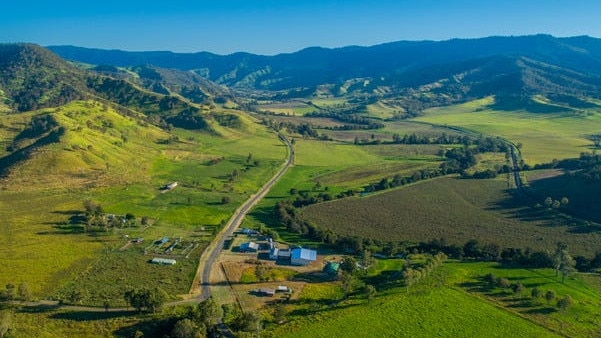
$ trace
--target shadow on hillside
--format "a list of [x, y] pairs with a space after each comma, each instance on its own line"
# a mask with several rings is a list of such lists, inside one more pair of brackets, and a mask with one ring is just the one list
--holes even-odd
[[547, 315], [553, 313], [557, 311], [558, 310], [552, 307], [544, 307], [542, 308], [537, 308], [524, 311], [524, 313], [529, 314], [538, 314]]
[[139, 337], [167, 337], [175, 323], [177, 319], [173, 317], [163, 318], [165, 319], [154, 318], [138, 322], [136, 324], [129, 326], [125, 326], [113, 331], [114, 337], [132, 337], [139, 336], [136, 334], [140, 331], [143, 335]]
[[132, 313], [137, 313], [133, 310], [129, 311], [107, 311], [103, 312], [87, 311], [71, 311], [58, 313], [51, 316], [51, 318], [56, 319], [68, 320], [75, 321], [83, 321], [104, 320], [117, 318], [128, 317], [132, 315]]
[[559, 211], [540, 206], [540, 202], [533, 197], [511, 190], [506, 190], [506, 197], [489, 206], [487, 210], [497, 211], [509, 218], [541, 227], [548, 227], [569, 226], [573, 228], [569, 232], [583, 233], [583, 230], [579, 228], [572, 217]]

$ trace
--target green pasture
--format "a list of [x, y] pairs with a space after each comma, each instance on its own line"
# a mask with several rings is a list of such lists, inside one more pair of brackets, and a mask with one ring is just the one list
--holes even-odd
[[460, 105], [427, 109], [424, 115], [413, 120], [441, 125], [456, 126], [487, 135], [503, 137], [515, 143], [521, 143], [523, 146], [521, 152], [527, 164], [545, 163], [555, 159], [577, 157], [581, 152], [590, 150], [593, 144], [587, 137], [598, 134], [601, 127], [601, 115], [597, 113], [585, 114], [568, 110], [562, 112], [540, 113], [532, 113], [524, 110], [508, 111], [492, 110], [486, 105], [491, 103], [485, 99]]
[[[28, 282], [35, 297], [47, 297], [114, 250], [122, 246], [122, 235], [139, 233], [143, 227], [84, 233], [82, 226], [69, 223], [69, 218], [83, 211], [83, 202], [88, 199], [99, 203], [106, 212], [120, 215], [131, 213], [138, 217], [149, 216], [152, 225], [139, 234], [150, 241], [168, 235], [209, 241], [218, 224], [228, 219], [233, 211], [272, 176], [283, 163], [288, 151], [274, 133], [251, 118], [243, 117], [241, 130], [216, 128], [220, 135], [174, 129], [176, 137], [153, 126], [140, 123], [93, 102], [74, 102], [60, 108], [49, 110], [66, 129], [66, 133], [59, 143], [52, 144], [39, 151], [30, 159], [13, 167], [11, 176], [1, 182], [0, 213], [4, 216], [2, 226], [6, 235], [0, 240], [0, 255], [7, 267], [0, 276], [0, 284]], [[34, 113], [19, 115], [24, 121], [8, 115], [1, 115], [0, 140], [8, 144]], [[185, 280], [169, 291], [187, 292], [189, 277], [186, 272]], [[175, 181], [180, 185], [171, 191], [161, 194], [160, 187]], [[108, 274], [118, 278], [116, 270], [105, 269]], [[134, 278], [131, 283], [143, 283], [143, 278]], [[201, 235], [194, 232], [203, 228], [207, 231]], [[108, 261], [119, 261], [117, 252], [113, 258]], [[234, 170], [239, 174], [232, 179]], [[159, 281], [150, 277], [151, 283]]]
[[[375, 298], [369, 301], [357, 295], [342, 301], [342, 294], [337, 286], [329, 283], [305, 286], [297, 304], [289, 305], [290, 320], [287, 324], [271, 326], [262, 334], [267, 337], [283, 336], [288, 337], [363, 337], [384, 336], [407, 337], [471, 337], [475, 336], [498, 337], [516, 336], [525, 337], [557, 337], [555, 326], [550, 330], [527, 316], [509, 307], [499, 304], [461, 286], [464, 282], [471, 281], [479, 272], [495, 269], [496, 264], [446, 263], [443, 268], [444, 286], [433, 286], [425, 281], [413, 287], [408, 294], [399, 281], [375, 286], [378, 292]], [[400, 271], [399, 260], [392, 260], [395, 264], [380, 265], [388, 260], [378, 260], [379, 273]], [[551, 280], [549, 288], [560, 294], [570, 289], [575, 282], [571, 280], [564, 286], [558, 286], [556, 280]], [[528, 275], [537, 283], [536, 272], [531, 273], [527, 270], [515, 270], [516, 275]], [[578, 301], [592, 300], [596, 294], [589, 293]], [[511, 274], [514, 270], [498, 270], [502, 273]], [[565, 322], [561, 314], [557, 314], [559, 322]], [[590, 332], [578, 327], [576, 332]], [[518, 276], [510, 278], [519, 280]]]
[[449, 243], [462, 245], [470, 239], [476, 239], [481, 243], [495, 243], [503, 247], [528, 247], [539, 250], [551, 250], [559, 240], [568, 243], [574, 253], [592, 255], [598, 250], [599, 236], [598, 231], [583, 231], [567, 217], [552, 211], [535, 206], [536, 201], [521, 195], [514, 195], [507, 188], [511, 179], [503, 175], [493, 180], [475, 180], [452, 177], [443, 177], [381, 192], [372, 196], [348, 198], [309, 206], [302, 209], [302, 216], [320, 227], [331, 230], [342, 235], [366, 237], [386, 241], [390, 240], [416, 242], [427, 241], [443, 238]]
[[[584, 337], [598, 336], [601, 332], [598, 325], [600, 292], [598, 275], [586, 274], [575, 274], [567, 278], [564, 285], [552, 269], [538, 269], [512, 268], [493, 262], [467, 262], [446, 261], [437, 276], [428, 277], [407, 290], [402, 284], [398, 273], [402, 267], [403, 259], [383, 259], [377, 260], [376, 269], [364, 280], [379, 281], [375, 285], [378, 292], [375, 298], [370, 301], [358, 293], [345, 300], [337, 283], [306, 284], [298, 301], [287, 304], [288, 322], [281, 325], [272, 324], [262, 334], [267, 337], [287, 336], [294, 337], [343, 337], [347, 336], [360, 337], [386, 336], [405, 337], [471, 337], [475, 336], [498, 337], [518, 336], [523, 337], [553, 337], [557, 336]], [[498, 278], [506, 278], [511, 283], [521, 283], [525, 289], [519, 293], [515, 293], [509, 288], [490, 287], [483, 277], [489, 273]], [[543, 292], [552, 291], [555, 295], [555, 299], [548, 301], [543, 298], [532, 298], [531, 291], [535, 287]], [[562, 310], [557, 307], [557, 300], [568, 295], [575, 301], [569, 309]]]

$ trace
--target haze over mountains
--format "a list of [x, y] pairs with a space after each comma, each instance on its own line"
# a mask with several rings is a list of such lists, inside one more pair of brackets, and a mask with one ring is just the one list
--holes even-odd
[[479, 96], [492, 93], [496, 88], [513, 93], [520, 92], [564, 92], [565, 86], [571, 87], [574, 93], [591, 94], [596, 92], [601, 82], [601, 40], [589, 37], [557, 38], [547, 35], [516, 37], [491, 37], [479, 39], [457, 39], [439, 42], [431, 41], [400, 41], [368, 47], [358, 47], [354, 46], [334, 49], [311, 47], [295, 53], [270, 56], [255, 55], [242, 52], [224, 56], [203, 52], [190, 54], [166, 52], [131, 52], [80, 48], [69, 46], [48, 47], [65, 59], [98, 65], [105, 64], [124, 67], [139, 65], [149, 65], [195, 72], [217, 83], [232, 87], [271, 90], [283, 90], [302, 87], [313, 88], [323, 84], [342, 84], [349, 79], [364, 78], [370, 79], [369, 86], [415, 87], [442, 80], [454, 82], [446, 85], [454, 88], [461, 85], [463, 94]]
[[[22, 111], [54, 105], [89, 96], [90, 91], [110, 100], [118, 96], [120, 104], [126, 103], [133, 108], [136, 95], [126, 92], [139, 89], [171, 97], [178, 95], [198, 104], [210, 97], [230, 97], [227, 87], [239, 91], [276, 91], [279, 98], [344, 95], [354, 93], [361, 97], [393, 98], [410, 113], [415, 113], [426, 107], [449, 104], [493, 95], [497, 97], [497, 108], [519, 105], [529, 106], [532, 95], [541, 95], [552, 102], [582, 109], [591, 103], [582, 101], [582, 97], [597, 98], [601, 89], [601, 40], [589, 37], [558, 38], [547, 35], [514, 37], [491, 37], [479, 39], [457, 39], [445, 41], [402, 41], [367, 47], [353, 46], [335, 49], [312, 47], [295, 53], [270, 56], [255, 55], [242, 52], [224, 56], [209, 53], [133, 52], [93, 49], [69, 46], [53, 46], [48, 48], [64, 59], [90, 65], [92, 73], [70, 65], [45, 49], [30, 44], [26, 49], [35, 53], [24, 53], [23, 45], [1, 45], [0, 64], [3, 76], [1, 85], [8, 105]], [[105, 79], [99, 82], [89, 80], [97, 75]], [[155, 110], [168, 110], [164, 104]]]

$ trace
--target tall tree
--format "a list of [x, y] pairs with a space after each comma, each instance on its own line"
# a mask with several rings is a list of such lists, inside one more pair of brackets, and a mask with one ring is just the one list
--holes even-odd
[[12, 328], [13, 322], [13, 315], [11, 311], [9, 310], [4, 310], [0, 311], [0, 338], [4, 338], [6, 334]]
[[206, 336], [206, 332], [203, 333], [199, 327], [190, 319], [184, 318], [177, 321], [172, 330], [169, 337], [178, 338], [201, 338]]
[[207, 328], [211, 329], [210, 328], [217, 324], [218, 320], [223, 315], [220, 308], [211, 296], [208, 299], [198, 304], [198, 309], [199, 315], [201, 322], [205, 324]]
[[575, 270], [575, 261], [570, 255], [568, 251], [568, 247], [566, 243], [558, 242], [555, 251], [552, 256], [556, 277], [559, 276], [560, 271], [562, 275], [562, 283], [564, 283], [566, 278], [569, 274]]
[[31, 292], [27, 283], [23, 282], [19, 284], [18, 289], [18, 294], [21, 300], [28, 302], [31, 300]]

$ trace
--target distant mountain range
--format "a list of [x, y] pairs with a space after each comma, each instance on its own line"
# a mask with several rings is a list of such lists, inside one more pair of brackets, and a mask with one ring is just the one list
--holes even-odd
[[445, 41], [400, 41], [368, 47], [348, 47], [333, 49], [311, 47], [294, 53], [265, 56], [243, 53], [237, 53], [223, 56], [210, 53], [134, 52], [80, 48], [71, 46], [51, 46], [50, 49], [65, 59], [96, 65], [110, 65], [124, 67], [147, 65], [193, 72], [217, 83], [236, 88], [271, 90], [288, 90], [294, 88], [316, 88], [323, 84], [340, 85], [351, 79], [370, 79], [370, 89], [379, 86], [395, 87], [416, 87], [444, 80], [470, 87], [461, 91], [473, 91], [476, 96], [491, 93], [498, 89], [504, 92], [564, 92], [565, 87], [573, 88], [568, 91], [589, 95], [596, 94], [601, 84], [601, 40], [585, 36], [565, 38], [558, 38], [547, 35], [513, 37], [492, 37], [477, 39], [456, 39]]

